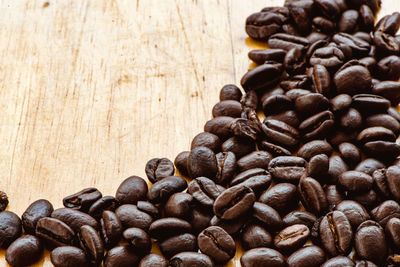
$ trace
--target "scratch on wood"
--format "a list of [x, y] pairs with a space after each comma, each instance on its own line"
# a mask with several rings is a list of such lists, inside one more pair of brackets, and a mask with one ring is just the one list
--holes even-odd
[[229, 28], [231, 45], [232, 63], [232, 69], [233, 73], [234, 83], [236, 83], [236, 69], [235, 62], [234, 47], [233, 36], [231, 20], [232, 20], [231, 15], [231, 0], [228, 0], [228, 6], [227, 11]]

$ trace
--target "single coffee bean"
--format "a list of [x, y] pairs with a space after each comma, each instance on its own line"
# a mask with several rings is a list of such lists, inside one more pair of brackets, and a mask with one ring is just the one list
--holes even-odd
[[309, 161], [306, 170], [307, 176], [309, 176], [318, 180], [318, 178], [325, 176], [329, 169], [329, 158], [327, 155], [323, 154], [319, 154], [312, 157]]
[[371, 127], [367, 128], [360, 132], [358, 136], [357, 137], [357, 141], [361, 143], [362, 144], [364, 144], [371, 141], [378, 141], [380, 140], [393, 142], [397, 139], [396, 138], [395, 134], [390, 130], [386, 128], [379, 126], [375, 127]]
[[226, 116], [235, 117], [233, 118], [239, 117], [241, 116], [242, 110], [242, 106], [240, 102], [235, 100], [224, 100], [214, 105], [212, 112], [213, 117]]
[[363, 193], [358, 193], [352, 192], [348, 194], [348, 197], [353, 199], [358, 202], [364, 206], [368, 209], [370, 209], [376, 206], [378, 200], [378, 196], [376, 192], [372, 189], [368, 191]]
[[205, 132], [209, 132], [218, 136], [221, 140], [225, 140], [231, 136], [231, 131], [229, 127], [230, 123], [235, 119], [231, 117], [220, 116], [210, 120], [206, 122], [204, 126], [204, 130]]
[[255, 201], [255, 195], [253, 191], [249, 187], [240, 185], [235, 186], [231, 187], [221, 193], [215, 201], [213, 206], [214, 214], [222, 219], [229, 220], [237, 218], [243, 215], [252, 208]]
[[92, 227], [88, 225], [85, 225], [80, 228], [80, 231], [77, 233], [80, 246], [85, 252], [87, 256], [89, 261], [94, 264], [100, 264], [103, 258], [104, 254], [104, 247], [103, 242], [98, 232]]
[[391, 218], [387, 223], [385, 228], [385, 232], [389, 240], [394, 246], [394, 247], [398, 248], [400, 244], [400, 219], [398, 218]]
[[341, 116], [340, 121], [340, 126], [346, 131], [354, 131], [358, 129], [362, 126], [363, 120], [362, 115], [357, 110], [353, 108], [350, 108]]
[[243, 109], [252, 110], [258, 109], [257, 108], [259, 104], [259, 97], [257, 92], [253, 90], [246, 92], [243, 96], [240, 101], [243, 107]]
[[287, 263], [288, 267], [318, 267], [322, 265], [322, 264], [325, 260], [325, 254], [323, 250], [319, 247], [317, 246], [307, 246], [298, 250], [290, 255], [287, 259]]
[[313, 66], [313, 72], [312, 79], [316, 92], [326, 96], [327, 95], [329, 95], [331, 87], [331, 80], [330, 75], [326, 67], [318, 64]]
[[297, 224], [301, 224], [305, 225], [310, 229], [311, 229], [317, 219], [315, 215], [309, 212], [305, 211], [293, 211], [289, 213], [284, 217], [282, 219], [283, 222], [286, 227], [289, 226]]
[[[153, 203], [159, 203], [163, 201], [166, 201], [169, 197], [175, 193], [180, 192], [186, 189], [187, 187], [187, 183], [183, 178], [176, 176], [169, 176], [153, 184], [150, 188], [147, 195], [148, 200], [152, 202]], [[212, 151], [208, 149], [210, 152]], [[214, 158], [215, 160], [215, 155]]]
[[400, 26], [400, 14], [399, 12], [395, 12], [390, 15], [387, 15], [380, 19], [377, 24], [375, 30], [378, 30], [386, 33], [391, 35], [395, 35], [397, 32]]
[[[355, 244], [355, 248], [358, 255], [361, 259], [369, 260], [377, 264], [381, 264], [385, 261], [387, 254], [387, 250], [388, 250], [384, 231], [380, 225], [376, 222], [370, 220], [362, 223], [357, 229], [354, 240]], [[375, 242], [370, 242], [371, 239]]]
[[136, 205], [128, 204], [124, 204], [117, 208], [115, 212], [118, 217], [119, 218], [124, 229], [135, 227], [147, 230], [153, 221], [153, 218], [148, 214], [144, 212], [139, 210]]
[[400, 75], [400, 58], [397, 56], [393, 55], [384, 58], [379, 61], [376, 66], [377, 68], [377, 72], [382, 80], [389, 80], [396, 81], [399, 79]]
[[344, 213], [340, 211], [333, 211], [325, 215], [320, 223], [319, 227], [321, 242], [328, 253], [333, 256], [340, 255], [347, 255], [351, 248], [351, 244], [353, 236], [352, 227], [349, 221]]
[[[175, 170], [174, 165], [169, 159], [165, 158], [153, 158], [146, 163], [145, 170], [146, 175], [150, 182], [154, 183], [166, 177], [174, 175]], [[128, 203], [123, 203], [126, 204], [130, 204]]]
[[301, 33], [306, 34], [310, 32], [312, 26], [310, 17], [310, 13], [312, 9], [313, 8], [304, 7], [299, 4], [297, 5], [288, 5], [289, 13], [296, 26], [296, 27]]
[[195, 236], [189, 233], [185, 233], [177, 236], [171, 237], [167, 239], [162, 241], [160, 244], [160, 249], [163, 255], [169, 258], [181, 252], [196, 251], [198, 250], [197, 245], [197, 240]]
[[[237, 136], [227, 139], [222, 145], [222, 151], [225, 152], [233, 152], [235, 155], [237, 159], [238, 159], [250, 153], [255, 150], [255, 144], [253, 140], [246, 138], [235, 137]], [[208, 168], [213, 168], [213, 165]], [[204, 160], [202, 161], [206, 160], [208, 159], [202, 159]], [[202, 175], [206, 177], [208, 176], [204, 175]]]
[[338, 146], [338, 149], [340, 153], [342, 158], [350, 165], [354, 165], [360, 162], [361, 158], [361, 152], [354, 144], [346, 142], [342, 143]]
[[242, 78], [240, 82], [243, 88], [247, 92], [253, 90], [260, 90], [260, 89], [275, 85], [277, 83], [278, 83], [283, 70], [282, 63], [272, 62], [270, 63], [266, 63], [255, 68], [247, 72]]
[[381, 204], [371, 211], [371, 214], [375, 221], [379, 223], [382, 227], [385, 227], [388, 221], [392, 218], [400, 218], [400, 205], [396, 202], [393, 200], [387, 200], [381, 203]]
[[338, 181], [341, 186], [346, 190], [350, 191], [351, 192], [365, 192], [371, 189], [373, 184], [373, 178], [369, 175], [365, 173], [357, 171], [346, 171], [340, 175]]
[[298, 186], [298, 190], [301, 200], [303, 204], [307, 210], [312, 212], [315, 214], [322, 214], [326, 212], [328, 208], [328, 202], [324, 191], [322, 187], [318, 181], [310, 177], [301, 178]]
[[25, 235], [15, 240], [8, 248], [6, 252], [5, 258], [8, 264], [12, 266], [27, 266], [33, 264], [38, 261], [41, 257], [43, 253], [43, 247], [40, 239], [32, 235]]
[[234, 235], [239, 232], [246, 223], [247, 223], [248, 219], [246, 216], [244, 216], [231, 220], [227, 220], [221, 219], [216, 216], [213, 216], [209, 224], [212, 226], [218, 226], [224, 229], [228, 234], [233, 235]]
[[145, 199], [148, 191], [147, 183], [146, 182], [143, 178], [136, 176], [132, 176], [127, 178], [121, 183], [116, 192], [116, 197], [115, 197], [118, 202], [122, 204], [135, 204], [139, 200]]
[[[221, 149], [221, 141], [218, 136], [215, 135], [211, 133], [206, 132], [202, 132], [194, 137], [191, 143], [191, 150], [197, 147], [206, 147], [210, 149], [215, 153], [218, 153]], [[169, 176], [171, 175], [166, 175]]]
[[[284, 96], [285, 94], [285, 90], [284, 90], [278, 86], [277, 87], [271, 88], [266, 88], [260, 92], [259, 102], [262, 104], [269, 98], [272, 96]], [[284, 100], [287, 100], [281, 102], [284, 104], [290, 104], [290, 100], [289, 102], [288, 99], [281, 98]], [[277, 112], [276, 110], [272, 109], [273, 112]], [[274, 100], [271, 101], [274, 103]], [[273, 108], [277, 108], [276, 106]], [[287, 103], [285, 102], [287, 101]]]
[[142, 258], [142, 259], [139, 264], [139, 267], [168, 267], [168, 260], [164, 257], [160, 255], [156, 254], [149, 254]]
[[110, 210], [110, 211], [114, 211], [119, 204], [117, 200], [114, 197], [110, 196], [105, 196], [93, 203], [88, 212], [89, 215], [98, 220], [100, 219], [103, 213], [103, 211]]
[[336, 155], [332, 155], [329, 159], [329, 163], [328, 176], [327, 178], [329, 183], [337, 183], [338, 180], [340, 175], [345, 172], [349, 170], [349, 168], [342, 158], [340, 156]]
[[42, 218], [47, 217], [49, 217], [53, 211], [53, 207], [51, 203], [47, 200], [43, 199], [39, 199], [31, 204], [29, 206], [21, 216], [22, 222], [23, 227], [26, 233], [34, 235], [35, 233], [36, 225], [38, 221]]
[[79, 210], [85, 212], [87, 212], [92, 204], [102, 197], [102, 195], [100, 191], [96, 188], [87, 188], [78, 192], [63, 199], [63, 203], [64, 207]]
[[247, 34], [252, 38], [259, 40], [266, 40], [273, 34], [280, 31], [281, 27], [285, 20], [286, 20], [284, 16], [278, 13], [270, 12], [257, 12], [250, 15], [246, 20], [246, 25], [245, 29]]
[[[362, 113], [369, 113], [367, 114], [376, 113], [385, 113], [387, 109], [388, 109], [390, 105], [390, 101], [383, 97], [377, 95], [369, 94], [360, 94], [353, 96], [353, 100], [352, 104], [354, 108], [355, 108]], [[376, 86], [373, 87], [376, 88]]]
[[[213, 181], [205, 177], [198, 177], [190, 182], [188, 188], [188, 193], [193, 196], [194, 199], [201, 205], [205, 207], [212, 208], [213, 205], [216, 198], [222, 193]], [[188, 211], [187, 209], [188, 213], [190, 210], [190, 206], [185, 204], [185, 208], [187, 205]], [[175, 207], [173, 204], [171, 208], [172, 211]], [[172, 217], [178, 217], [176, 216], [169, 216]]]
[[255, 151], [240, 158], [237, 162], [237, 164], [239, 171], [243, 172], [244, 171], [255, 168], [260, 168], [267, 169], [269, 163], [272, 158], [271, 154], [265, 151]]
[[285, 253], [291, 252], [303, 246], [309, 237], [310, 233], [309, 229], [306, 225], [300, 224], [296, 224], [287, 227], [282, 230], [275, 236], [274, 240], [274, 244], [277, 249]]
[[62, 246], [64, 247], [59, 247], [51, 251], [50, 257], [51, 259], [51, 263], [56, 267], [82, 267], [89, 266], [90, 264], [83, 250], [76, 247], [68, 246]]
[[[400, 101], [400, 93], [399, 95], [400, 89], [400, 82], [394, 81], [383, 81], [376, 84], [372, 87], [372, 92], [385, 98], [391, 102], [393, 106], [397, 106]], [[386, 110], [383, 110], [383, 106], [382, 108], [382, 113], [386, 113]]]
[[113, 248], [108, 251], [105, 257], [104, 263], [104, 267], [114, 267], [112, 266], [125, 267], [134, 266], [138, 265], [140, 259], [139, 257], [131, 247], [127, 246], [118, 246]]
[[188, 169], [190, 177], [193, 178], [203, 176], [211, 178], [214, 178], [217, 172], [217, 161], [214, 152], [210, 149], [206, 147], [195, 147], [190, 153], [188, 160]]
[[333, 35], [332, 39], [336, 44], [341, 45], [345, 45], [350, 47], [353, 55], [359, 58], [367, 55], [370, 49], [370, 44], [367, 42], [350, 34], [341, 32], [334, 35]]
[[386, 198], [390, 198], [391, 197], [391, 193], [389, 187], [386, 175], [386, 169], [382, 168], [383, 169], [378, 169], [373, 172], [372, 176], [374, 180], [374, 183], [376, 191], [380, 194]]
[[262, 129], [266, 136], [267, 136], [267, 140], [273, 143], [276, 143], [285, 147], [292, 148], [296, 147], [299, 142], [299, 132], [293, 127], [281, 121], [273, 120], [265, 120], [262, 125]]
[[328, 134], [328, 140], [331, 145], [336, 147], [340, 144], [344, 142], [348, 142], [351, 143], [355, 142], [358, 132], [345, 132], [344, 130], [340, 129], [335, 129]]
[[329, 210], [333, 210], [338, 204], [344, 200], [344, 196], [342, 192], [338, 190], [337, 186], [335, 185], [329, 185], [324, 188], [324, 189], [327, 201], [328, 201], [329, 209]]
[[306, 143], [301, 147], [300, 148], [297, 153], [298, 156], [305, 159], [305, 160], [309, 160], [313, 157], [320, 154], [325, 154], [329, 156], [333, 151], [333, 149], [331, 145], [327, 142], [323, 140], [315, 140]]
[[241, 234], [241, 243], [243, 247], [245, 250], [249, 250], [254, 248], [265, 247], [270, 247], [272, 244], [272, 237], [270, 233], [263, 227], [257, 224], [249, 224], [244, 228]]
[[181, 175], [186, 176], [188, 176], [188, 165], [187, 163], [190, 152], [188, 151], [183, 151], [177, 155], [174, 161], [174, 164]]
[[287, 52], [283, 62], [286, 72], [290, 75], [302, 74], [306, 70], [305, 51], [305, 50], [297, 48], [292, 48]]
[[374, 24], [375, 20], [373, 11], [371, 9], [368, 5], [364, 4], [360, 6], [359, 13], [360, 17], [359, 22], [360, 25], [359, 25], [361, 29], [367, 32], [371, 32], [374, 27]]
[[270, 206], [276, 210], [281, 214], [285, 214], [292, 210], [296, 208], [298, 204], [298, 198], [296, 186], [292, 184], [288, 183], [278, 183], [262, 193], [258, 200], [258, 201]]
[[240, 101], [242, 94], [241, 90], [235, 85], [231, 84], [226, 84], [228, 85], [224, 85], [220, 91], [220, 96], [219, 94], [220, 101], [229, 100], [233, 100]]
[[313, 115], [328, 109], [329, 107], [329, 101], [326, 97], [319, 93], [310, 93], [308, 94], [303, 96], [299, 96], [295, 101], [295, 107], [298, 113], [303, 117], [305, 117]]
[[[296, 88], [292, 89], [291, 89], [283, 93], [284, 94], [294, 103], [295, 103], [296, 99], [303, 96], [310, 94], [312, 94], [312, 92], [306, 89]], [[307, 107], [306, 105], [302, 105], [302, 107]]]
[[293, 127], [297, 127], [300, 123], [297, 113], [293, 110], [287, 110], [280, 112], [280, 113], [268, 115], [266, 118], [268, 120], [276, 120], [284, 122]]
[[127, 228], [123, 233], [123, 235], [124, 239], [128, 241], [128, 242], [134, 250], [135, 251], [142, 255], [145, 255], [149, 253], [151, 249], [152, 245], [150, 237], [145, 231], [139, 228]]
[[374, 127], [381, 126], [385, 128], [390, 129], [393, 133], [397, 135], [400, 131], [400, 123], [392, 116], [388, 114], [375, 114], [370, 116], [369, 116], [365, 119], [365, 123], [367, 127]]
[[286, 91], [297, 88], [304, 89], [308, 89], [311, 84], [311, 79], [306, 75], [297, 75], [293, 76], [286, 78], [279, 83], [280, 87]]
[[371, 76], [367, 68], [360, 65], [353, 65], [346, 68], [342, 67], [334, 76], [333, 81], [336, 87], [337, 93], [343, 93], [353, 95], [360, 92], [364, 92], [369, 90], [371, 86]]
[[283, 63], [283, 60], [286, 54], [286, 51], [282, 49], [261, 49], [259, 50], [252, 50], [248, 53], [248, 57], [257, 64], [259, 65], [263, 64], [267, 61], [274, 61], [278, 62]]
[[122, 233], [122, 224], [120, 220], [114, 212], [107, 210], [103, 212], [102, 217], [100, 221], [101, 225], [101, 231], [102, 237], [104, 241], [104, 246], [108, 249], [115, 246], [119, 241], [121, 239]]
[[258, 144], [259, 148], [260, 148], [270, 153], [275, 156], [290, 156], [291, 154], [291, 152], [287, 149], [282, 146], [278, 145], [266, 141], [262, 141]]
[[295, 36], [285, 33], [277, 33], [269, 37], [268, 43], [269, 47], [282, 49], [288, 51], [293, 48], [303, 49], [307, 47], [310, 43], [307, 39], [303, 37]]
[[22, 225], [21, 220], [15, 213], [8, 211], [4, 211], [0, 212], [0, 247], [2, 248], [6, 248], [15, 240], [21, 235], [22, 231]]
[[216, 155], [217, 164], [218, 170], [215, 179], [217, 183], [224, 184], [225, 184], [230, 181], [236, 172], [237, 167], [237, 163], [235, 154], [232, 152], [221, 152], [217, 154]]
[[334, 124], [334, 116], [332, 112], [328, 111], [323, 111], [308, 118], [302, 122], [299, 126], [299, 130], [305, 140], [309, 140], [319, 139], [325, 137], [327, 134], [332, 128]]
[[8, 205], [9, 201], [8, 200], [7, 194], [5, 192], [1, 191], [0, 192], [0, 212], [4, 211]]
[[292, 156], [282, 156], [274, 158], [270, 161], [269, 165], [268, 170], [271, 174], [273, 178], [282, 181], [297, 183], [301, 177], [305, 174], [306, 168], [306, 162], [303, 158]]
[[360, 171], [366, 173], [370, 175], [372, 175], [373, 172], [378, 169], [385, 168], [385, 165], [381, 162], [375, 159], [371, 158], [366, 158], [357, 165], [355, 169], [356, 171]]
[[392, 196], [393, 196], [395, 200], [399, 201], [400, 199], [400, 167], [396, 166], [391, 166], [387, 169], [386, 174], [386, 176], [387, 184]]
[[158, 219], [160, 216], [160, 211], [158, 207], [147, 201], [138, 201], [136, 205], [138, 209], [139, 210], [144, 212], [148, 214], [154, 218], [152, 219]]
[[235, 255], [236, 249], [235, 243], [233, 239], [225, 230], [220, 227], [216, 226], [210, 226], [201, 232], [198, 237], [198, 245], [201, 252], [207, 255], [212, 259], [218, 264], [224, 264], [231, 259]]
[[271, 266], [278, 267], [282, 267], [286, 266], [285, 259], [283, 255], [279, 252], [273, 249], [267, 248], [261, 247], [263, 248], [255, 248], [247, 251], [241, 256], [240, 260], [241, 266], [246, 267]]
[[312, 66], [318, 65], [322, 65], [326, 67], [327, 69], [331, 71], [336, 70], [343, 64], [345, 60], [345, 56], [342, 51], [338, 48], [333, 46], [327, 46], [316, 49], [312, 55], [309, 61]]
[[330, 259], [323, 264], [322, 267], [335, 267], [339, 266], [354, 267], [355, 265], [355, 264], [349, 257], [341, 256], [337, 256]]
[[214, 267], [214, 264], [210, 257], [204, 254], [199, 253], [195, 252], [182, 252], [175, 255], [170, 259], [169, 263], [171, 267], [190, 267], [194, 266], [209, 267]]
[[312, 21], [314, 26], [322, 32], [326, 33], [330, 33], [334, 31], [335, 29], [335, 24], [330, 20], [324, 17], [320, 16], [316, 17], [314, 17]]
[[182, 219], [171, 217], [167, 217], [165, 218], [159, 219], [155, 221], [150, 225], [149, 229], [149, 233], [151, 237], [156, 239], [161, 240], [165, 239], [169, 237], [178, 235], [183, 233], [187, 233], [191, 231], [191, 225], [186, 221]]
[[281, 217], [277, 211], [271, 207], [267, 205], [260, 202], [255, 202], [253, 206], [253, 217], [260, 221], [269, 229], [278, 229], [282, 228], [282, 221]]
[[359, 14], [357, 10], [353, 10], [349, 9], [351, 10], [346, 10], [346, 11], [342, 13], [341, 17], [338, 23], [338, 28], [339, 32], [353, 33], [356, 29], [358, 25], [357, 24], [357, 23], [359, 19]]
[[164, 208], [164, 212], [165, 216], [169, 217], [188, 218], [191, 216], [191, 212], [192, 208], [191, 206], [193, 202], [193, 198], [191, 194], [185, 193], [176, 193], [171, 196], [165, 204]]
[[74, 237], [75, 233], [68, 225], [60, 220], [54, 218], [46, 217], [42, 218], [37, 222], [35, 235], [40, 238], [45, 242], [48, 247], [53, 248], [61, 246], [66, 246], [74, 244]]
[[204, 211], [203, 208], [199, 207], [194, 207], [192, 210], [192, 214], [190, 219], [188, 220], [192, 227], [193, 233], [197, 234], [210, 225], [210, 222], [212, 218], [212, 213], [211, 215], [208, 211]]
[[382, 55], [389, 55], [398, 54], [400, 50], [400, 44], [396, 39], [396, 38], [388, 34], [381, 31], [375, 31], [373, 34], [373, 41], [378, 53]]
[[[370, 73], [374, 73], [376, 72], [376, 68], [377, 62], [375, 58], [373, 57], [364, 57], [359, 60], [359, 63], [364, 66], [368, 69]], [[374, 82], [374, 78], [371, 82], [372, 82], [372, 86], [374, 86], [375, 80]]]
[[340, 14], [341, 10], [339, 5], [334, 1], [322, 0], [316, 0], [315, 3], [320, 11], [321, 11], [323, 15], [331, 19], [337, 18]]
[[51, 213], [51, 217], [54, 218], [58, 219], [62, 221], [72, 228], [75, 232], [78, 232], [81, 226], [85, 225], [89, 225], [96, 229], [100, 228], [98, 223], [94, 218], [87, 214], [80, 211], [67, 208], [60, 208], [55, 210]]
[[[230, 129], [232, 134], [237, 137], [242, 138], [249, 138], [253, 140], [258, 140], [262, 133], [261, 128], [261, 123], [258, 118], [256, 114], [256, 111], [252, 109], [248, 109], [245, 111], [245, 117], [247, 118], [237, 118], [232, 121], [229, 126]], [[250, 119], [245, 119], [248, 118]]]

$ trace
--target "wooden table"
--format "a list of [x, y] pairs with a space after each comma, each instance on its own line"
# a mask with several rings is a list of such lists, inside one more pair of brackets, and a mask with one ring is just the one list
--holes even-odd
[[[0, 165], [2, 172], [0, 189], [8, 193], [10, 202], [9, 209], [21, 215], [30, 203], [40, 198], [49, 199], [56, 208], [62, 206], [62, 198], [86, 187], [96, 186], [105, 195], [113, 195], [121, 181], [131, 175], [145, 176], [144, 167], [148, 159], [155, 157], [167, 157], [173, 160], [178, 153], [189, 149], [191, 139], [202, 130], [205, 122], [211, 118], [211, 109], [218, 100], [219, 89], [226, 83], [239, 84], [240, 79], [249, 67], [247, 53], [250, 49], [263, 46], [247, 38], [244, 29], [244, 21], [247, 16], [265, 6], [281, 5], [283, 0], [228, 0], [174, 0], [96, 0], [66, 1], [42, 0], [5, 0], [0, 3], [1, 12], [0, 23], [0, 104], [2, 114], [0, 118]], [[400, 0], [384, 0], [380, 16], [400, 9]], [[48, 255], [37, 266], [51, 266]], [[4, 251], [0, 251], [0, 266], [5, 266]], [[240, 266], [238, 256], [229, 266]]]

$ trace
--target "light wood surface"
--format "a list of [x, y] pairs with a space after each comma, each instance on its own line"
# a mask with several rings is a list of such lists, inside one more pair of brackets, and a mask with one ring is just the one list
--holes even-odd
[[[10, 202], [9, 209], [21, 215], [30, 203], [40, 198], [47, 198], [57, 207], [61, 207], [63, 197], [87, 187], [96, 186], [106, 195], [114, 195], [116, 189], [122, 180], [131, 175], [145, 176], [144, 165], [152, 157], [167, 157], [173, 160], [178, 153], [189, 149], [191, 139], [202, 130], [205, 122], [211, 118], [211, 109], [218, 100], [219, 89], [226, 83], [239, 83], [241, 77], [249, 67], [247, 51], [261, 45], [248, 39], [244, 30], [244, 23], [247, 16], [265, 6], [282, 5], [282, 0], [228, 0], [162, 0], [97, 0], [65, 1], [43, 0], [2, 0], [0, 4], [0, 111], [0, 165], [2, 173], [0, 188], [8, 194]], [[384, 0], [380, 16], [400, 9], [400, 0]], [[35, 266], [51, 266], [48, 256]], [[5, 266], [4, 251], [0, 251], [0, 266]], [[239, 257], [230, 262], [230, 266], [240, 266]]]

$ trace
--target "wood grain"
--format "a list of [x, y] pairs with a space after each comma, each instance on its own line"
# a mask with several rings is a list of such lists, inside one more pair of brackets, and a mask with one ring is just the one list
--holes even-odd
[[[120, 0], [75, 1], [33, 0], [0, 0], [0, 105], [2, 113], [0, 117], [0, 165], [2, 172], [0, 189], [8, 193], [10, 201], [9, 209], [21, 215], [30, 203], [40, 198], [47, 198], [57, 207], [61, 207], [63, 197], [86, 187], [96, 186], [106, 195], [113, 195], [120, 182], [127, 177], [134, 174], [144, 177], [144, 165], [150, 158], [163, 156], [172, 159], [180, 152], [189, 149], [190, 139], [203, 130], [203, 125], [211, 116], [211, 108], [218, 100], [219, 89], [226, 83], [239, 83], [241, 77], [249, 67], [247, 53], [250, 49], [261, 45], [248, 39], [244, 30], [244, 21], [248, 15], [268, 5], [282, 5], [282, 0], [231, 0], [227, 1], [203, 0], [148, 0], [144, 1]], [[400, 9], [400, 2], [395, 0], [384, 0], [380, 16]], [[48, 256], [35, 266], [51, 266]], [[0, 251], [0, 266], [5, 266], [4, 251]], [[230, 262], [230, 266], [240, 266], [238, 257]]]

